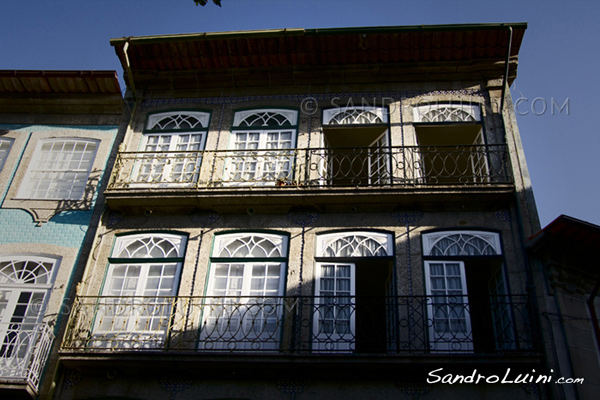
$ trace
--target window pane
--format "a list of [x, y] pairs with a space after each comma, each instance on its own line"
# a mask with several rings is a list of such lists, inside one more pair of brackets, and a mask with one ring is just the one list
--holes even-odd
[[2, 170], [5, 162], [7, 158], [11, 147], [13, 142], [13, 139], [7, 139], [1, 138], [0, 141], [0, 171]]
[[95, 154], [97, 145], [96, 141], [67, 139], [63, 140], [44, 141], [38, 147], [35, 158], [30, 165], [19, 195], [23, 197], [43, 199], [60, 199], [79, 200], [83, 195]]

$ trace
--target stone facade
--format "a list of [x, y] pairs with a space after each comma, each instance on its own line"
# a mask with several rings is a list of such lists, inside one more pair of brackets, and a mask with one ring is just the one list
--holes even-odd
[[[246, 32], [112, 40], [127, 75], [127, 128], [105, 193], [107, 208], [100, 222], [63, 339], [54, 399], [110, 398], [149, 399], [182, 398], [417, 398], [539, 398], [547, 395], [547, 385], [534, 383], [545, 371], [537, 321], [528, 295], [532, 280], [523, 241], [540, 228], [507, 86], [515, 78], [518, 48], [525, 26], [519, 24], [486, 26], [400, 27], [302, 31]], [[481, 374], [488, 383], [453, 385], [436, 381], [434, 372], [461, 377]], [[494, 384], [496, 377], [516, 380], [511, 384]], [[405, 46], [411, 36], [418, 45]]]

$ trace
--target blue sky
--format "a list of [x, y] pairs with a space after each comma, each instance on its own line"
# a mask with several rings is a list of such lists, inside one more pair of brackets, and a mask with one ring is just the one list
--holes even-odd
[[392, 0], [224, 0], [221, 9], [211, 4], [197, 8], [191, 0], [3, 0], [0, 16], [0, 69], [116, 70], [122, 77], [122, 69], [108, 40], [119, 37], [198, 32], [283, 28], [317, 28], [369, 26], [509, 22], [528, 22], [528, 27], [520, 53], [519, 76], [511, 88], [513, 101], [518, 102], [517, 117], [542, 225], [546, 225], [561, 213], [600, 225], [600, 130], [593, 120], [600, 112], [600, 55], [598, 41], [600, 37], [600, 3], [596, 0], [580, 0], [573, 2], [550, 0], [422, 0], [414, 1]]

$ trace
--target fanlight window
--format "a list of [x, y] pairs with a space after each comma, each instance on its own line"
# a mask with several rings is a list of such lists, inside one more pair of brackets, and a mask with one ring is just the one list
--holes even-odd
[[430, 104], [419, 106], [414, 108], [414, 121], [424, 123], [447, 122], [476, 122], [481, 120], [479, 106], [475, 105], [442, 104], [441, 104]]
[[177, 112], [173, 112], [153, 114], [148, 117], [147, 130], [189, 130], [203, 128], [207, 128], [210, 114], [205, 112], [183, 112], [179, 111]]
[[201, 335], [200, 350], [241, 350], [278, 350], [282, 326], [283, 300], [279, 297], [283, 295], [287, 261], [287, 236], [263, 233], [236, 233], [216, 236], [207, 288], [207, 294], [212, 297], [206, 300], [203, 312]]
[[115, 349], [142, 348], [160, 348], [164, 345], [172, 310], [172, 302], [170, 297], [176, 295], [187, 236], [163, 233], [129, 235], [118, 237], [108, 269], [100, 300], [96, 311], [93, 338], [89, 345], [95, 347]]
[[215, 253], [217, 257], [224, 258], [260, 258], [285, 257], [285, 248], [286, 242], [283, 236], [270, 234], [233, 234], [231, 235], [224, 235], [217, 237], [217, 245]]
[[46, 257], [17, 255], [0, 257], [0, 379], [24, 378], [36, 380], [39, 376], [29, 376], [36, 373], [35, 368], [30, 370], [30, 363], [35, 362], [35, 349], [44, 325], [40, 325], [44, 316], [52, 288], [55, 272], [58, 268], [59, 259]]
[[349, 108], [345, 107], [344, 108], [340, 108], [324, 110], [323, 121], [323, 125], [354, 125], [377, 124], [388, 123], [387, 112], [386, 108], [372, 107], [353, 107]]
[[[514, 340], [510, 308], [506, 297], [507, 289], [503, 279], [503, 269], [500, 257], [479, 258], [483, 256], [497, 256], [502, 254], [499, 233], [476, 231], [445, 231], [423, 234], [423, 243], [425, 283], [427, 294], [432, 299], [428, 305], [429, 331], [430, 347], [432, 351], [452, 351], [473, 352], [510, 347]], [[494, 332], [493, 341], [490, 341], [492, 332]], [[486, 303], [478, 300], [485, 299]]]
[[427, 234], [423, 236], [424, 244], [424, 256], [473, 256], [496, 255], [501, 254], [499, 235], [495, 233], [485, 232], [461, 231], [455, 231]]
[[332, 234], [320, 235], [317, 240], [317, 256], [326, 257], [383, 257], [392, 255], [392, 238], [390, 234], [377, 233], [373, 232], [345, 232]]
[[18, 258], [4, 261], [0, 261], [0, 284], [27, 284], [46, 285], [52, 283], [52, 273], [56, 260], [43, 258]]
[[255, 110], [239, 111], [235, 114], [233, 126], [238, 127], [252, 127], [256, 128], [261, 127], [276, 127], [290, 125], [297, 125], [297, 111], [281, 109], [269, 109], [267, 110]]
[[140, 234], [120, 238], [117, 249], [114, 253], [117, 258], [166, 258], [181, 257], [184, 242], [184, 238], [178, 235], [164, 234], [155, 234], [149, 235]]
[[274, 185], [280, 182], [289, 182], [293, 180], [295, 157], [294, 147], [296, 139], [297, 111], [281, 109], [241, 110], [235, 113], [229, 147], [232, 152], [228, 154], [225, 163], [224, 181], [229, 185], [256, 185], [263, 186]]

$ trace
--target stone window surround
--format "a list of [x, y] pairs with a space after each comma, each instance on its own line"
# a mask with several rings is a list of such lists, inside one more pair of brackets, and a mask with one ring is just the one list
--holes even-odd
[[[16, 138], [4, 168], [0, 173], [0, 184], [10, 184], [2, 208], [21, 209], [31, 214], [34, 222], [40, 225], [48, 221], [55, 215], [63, 211], [85, 211], [91, 209], [93, 199], [96, 195], [96, 190], [105, 169], [106, 161], [111, 149], [111, 144], [113, 139], [112, 128], [104, 127], [100, 130], [94, 130], [86, 126], [79, 127], [75, 126], [59, 126], [39, 131], [35, 128], [27, 132], [25, 128], [16, 129], [8, 133], [5, 137]], [[75, 138], [98, 140], [96, 154], [88, 178], [87, 188], [91, 190], [80, 200], [36, 200], [19, 198], [18, 193], [30, 164], [41, 141], [47, 139], [62, 139]], [[16, 165], [16, 172], [10, 180], [11, 173]], [[28, 140], [25, 136], [29, 136]]]

